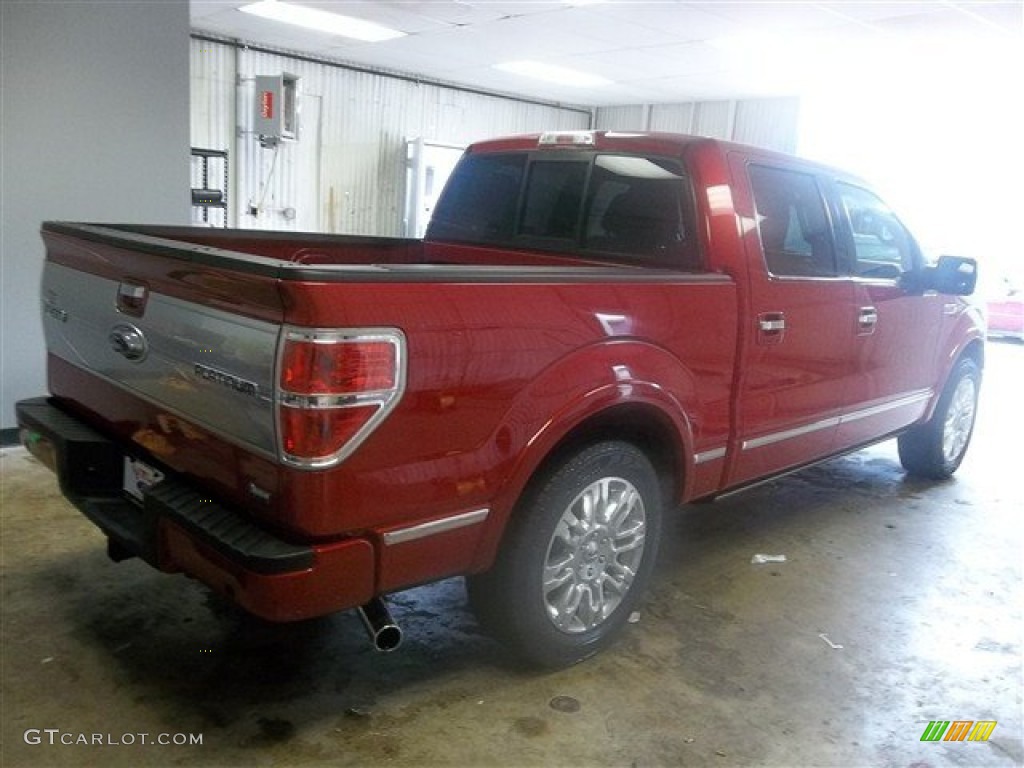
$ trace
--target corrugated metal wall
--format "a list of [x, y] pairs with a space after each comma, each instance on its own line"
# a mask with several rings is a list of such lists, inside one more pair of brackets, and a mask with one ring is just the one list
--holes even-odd
[[736, 141], [774, 149], [789, 153], [795, 153], [797, 149], [799, 114], [799, 98], [765, 99], [743, 100], [736, 103], [736, 113], [732, 137]]
[[623, 105], [597, 108], [596, 117], [597, 122], [594, 127], [601, 130], [616, 131], [636, 131], [647, 122], [647, 111], [643, 105]]
[[[419, 137], [449, 144], [464, 144], [485, 137], [550, 129], [585, 129], [591, 126], [588, 112], [491, 96], [376, 74], [193, 38], [191, 44], [192, 77], [191, 120], [193, 146], [231, 151], [230, 225], [248, 228], [283, 229], [397, 236], [401, 233], [405, 202], [406, 141]], [[254, 76], [285, 73], [300, 76], [299, 141], [282, 143], [275, 149], [263, 149], [252, 131]]]
[[[192, 147], [229, 151], [229, 186], [228, 193], [229, 211], [207, 210], [209, 224], [223, 226], [225, 214], [234, 223], [234, 206], [238, 200], [235, 170], [236, 148], [234, 142], [235, 108], [235, 58], [230, 48], [192, 39], [190, 53], [190, 126]], [[203, 211], [193, 208], [192, 221], [197, 224], [204, 224]], [[198, 160], [192, 159], [192, 185], [198, 185]]]
[[665, 131], [694, 134], [736, 141], [790, 153], [796, 152], [800, 101], [796, 98], [776, 98], [727, 101], [710, 101], [673, 104], [639, 105], [603, 107], [596, 110], [595, 128], [601, 130]]

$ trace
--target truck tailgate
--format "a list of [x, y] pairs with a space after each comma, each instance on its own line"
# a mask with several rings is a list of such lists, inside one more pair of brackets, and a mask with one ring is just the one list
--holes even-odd
[[43, 320], [50, 363], [50, 391], [63, 403], [98, 420], [169, 467], [214, 482], [236, 499], [248, 483], [240, 465], [259, 457], [273, 463], [277, 452], [273, 402], [275, 359], [283, 309], [276, 279], [266, 263], [259, 269], [237, 271], [159, 253], [125, 247], [73, 233], [43, 229], [48, 252], [43, 277]]

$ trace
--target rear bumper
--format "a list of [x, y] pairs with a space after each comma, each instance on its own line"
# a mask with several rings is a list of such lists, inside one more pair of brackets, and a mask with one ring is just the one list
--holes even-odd
[[351, 538], [325, 544], [291, 543], [258, 526], [239, 511], [223, 506], [173, 473], [143, 492], [142, 504], [130, 499], [123, 489], [125, 450], [46, 398], [37, 398], [16, 404], [17, 420], [23, 444], [57, 474], [62, 494], [107, 535], [112, 559], [137, 556], [166, 573], [181, 572], [198, 579], [260, 617], [276, 621], [298, 620], [362, 605], [374, 596], [375, 558], [373, 546], [367, 539]]

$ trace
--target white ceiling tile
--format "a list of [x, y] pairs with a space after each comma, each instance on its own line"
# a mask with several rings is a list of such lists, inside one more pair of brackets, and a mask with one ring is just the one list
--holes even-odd
[[[605, 49], [609, 47], [606, 39], [595, 38], [577, 30], [572, 23], [572, 14], [563, 10], [556, 10], [549, 13], [505, 18], [482, 24], [466, 31], [478, 35], [481, 55], [488, 59], [502, 60], [510, 56], [521, 59], [532, 59], [544, 54], [552, 55], [580, 53]], [[472, 44], [471, 39], [467, 37], [468, 44]]]
[[929, 13], [943, 10], [945, 3], [934, 0], [872, 0], [868, 3], [863, 0], [821, 0], [815, 4], [821, 8], [849, 18], [865, 22], [871, 22], [904, 16], [910, 16]]
[[[469, 7], [476, 14], [493, 18], [506, 18], [541, 14], [565, 8], [568, 4], [554, 0], [522, 0], [510, 2], [502, 2], [495, 0], [466, 0], [455, 4]], [[437, 3], [437, 5], [446, 5], [449, 3]]]
[[192, 21], [228, 10], [232, 10], [241, 4], [236, 0], [193, 0], [189, 3], [190, 17]]
[[[819, 0], [815, 2], [730, 0], [628, 0], [572, 6], [565, 2], [489, 2], [485, 0], [304, 0], [308, 3], [405, 31], [408, 36], [381, 43], [362, 43], [249, 16], [236, 10], [245, 0], [191, 0], [193, 28], [269, 47], [303, 52], [355, 64], [459, 83], [471, 87], [572, 104], [593, 105], [647, 101], [652, 103], [759, 95], [790, 95], [802, 84], [828, 73], [831, 62], [857, 60], [881, 41], [888, 50], [899, 49], [908, 62], [922, 62], [940, 50], [948, 58], [960, 50], [985, 51], [991, 40], [1022, 45], [1022, 3], [994, 0], [919, 1], [915, 0]], [[527, 58], [599, 75], [614, 82], [602, 88], [574, 89], [494, 70], [494, 64]]]
[[729, 19], [742, 25], [746, 28], [762, 30], [788, 30], [824, 27], [837, 23], [836, 15], [808, 0], [801, 2], [777, 2], [770, 0], [758, 2], [735, 2], [734, 1], [710, 3], [703, 6], [708, 12]]
[[607, 20], [612, 31], [624, 23], [640, 26], [654, 33], [650, 39], [650, 44], [659, 43], [659, 37], [668, 36], [675, 42], [704, 40], [737, 32], [743, 26], [731, 19], [711, 12], [717, 4], [712, 3], [656, 2], [639, 1], [585, 6], [585, 12]]
[[1024, 3], [1019, 0], [971, 0], [970, 2], [960, 1], [953, 4], [961, 13], [1018, 37], [1024, 36]]
[[374, 45], [373, 47], [383, 55], [393, 52], [397, 54], [403, 52], [449, 62], [455, 66], [480, 65], [485, 60], [482, 51], [476, 43], [477, 37], [471, 28], [450, 28], [450, 29], [426, 35], [419, 34]]
[[640, 10], [628, 15], [609, 15], [600, 11], [600, 7], [587, 6], [578, 8], [567, 9], [557, 16], [553, 15], [548, 20], [556, 21], [574, 33], [607, 43], [609, 48], [629, 48], [647, 45], [666, 44], [681, 41], [680, 35], [672, 30], [658, 28], [655, 23], [644, 23], [644, 15]]
[[566, 59], [566, 66], [571, 60], [575, 66], [605, 77], [614, 81], [634, 79], [641, 77], [653, 78], [716, 71], [727, 67], [731, 59], [728, 53], [705, 43], [695, 42], [658, 46], [632, 50], [625, 50], [573, 56]]

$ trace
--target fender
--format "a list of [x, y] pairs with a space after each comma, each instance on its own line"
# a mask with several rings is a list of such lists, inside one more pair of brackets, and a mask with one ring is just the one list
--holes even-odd
[[[980, 352], [978, 359], [979, 369], [984, 370], [984, 345], [985, 341], [984, 324], [979, 307], [961, 299], [947, 297], [947, 305], [957, 304], [959, 310], [955, 321], [944, 326], [939, 343], [939, 349], [949, 349], [946, 355], [937, 361], [937, 371], [935, 392], [920, 423], [925, 423], [932, 418], [947, 381], [958, 361], [966, 354], [970, 354], [970, 347], [977, 346]], [[954, 345], [950, 342], [954, 339], [958, 340]]]
[[621, 406], [638, 406], [650, 409], [668, 425], [676, 438], [682, 462], [678, 469], [682, 478], [680, 497], [687, 497], [692, 482], [694, 445], [702, 427], [696, 376], [681, 361], [666, 350], [645, 341], [616, 339], [597, 343], [577, 349], [548, 368], [517, 396], [493, 436], [494, 443], [515, 460], [493, 497], [491, 515], [474, 559], [474, 570], [485, 570], [492, 562], [512, 511], [531, 480], [553, 450], [576, 430], [595, 417]]

